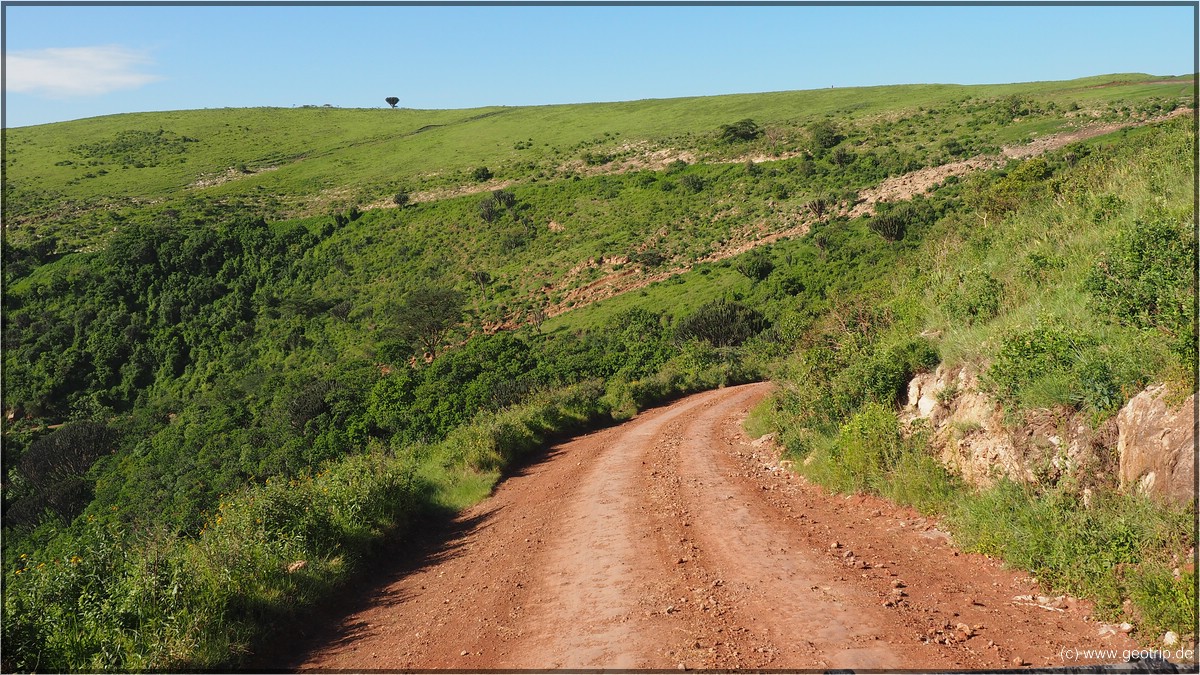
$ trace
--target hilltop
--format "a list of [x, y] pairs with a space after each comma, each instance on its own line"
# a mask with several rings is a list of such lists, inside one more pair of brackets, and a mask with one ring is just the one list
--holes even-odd
[[[1010, 144], [1098, 120], [1130, 119], [1160, 111], [1163, 104], [1187, 99], [1194, 86], [1192, 80], [1125, 73], [1070, 81], [999, 85], [922, 85], [855, 88], [589, 104], [453, 110], [299, 108], [222, 109], [129, 114], [6, 130], [6, 229], [18, 241], [27, 226], [42, 223], [35, 231], [82, 243], [105, 232], [96, 222], [98, 213], [120, 215], [134, 208], [165, 209], [191, 203], [248, 205], [268, 219], [290, 218], [389, 202], [399, 190], [422, 201], [481, 189], [550, 182], [599, 173], [662, 168], [674, 160], [697, 162], [779, 159], [810, 150], [807, 126], [820, 120], [836, 120], [859, 146], [870, 136], [887, 136], [887, 146], [924, 164], [937, 163], [940, 144], [953, 136], [959, 144], [952, 156]], [[755, 143], [730, 147], [719, 142], [721, 126], [752, 118], [765, 132]], [[480, 181], [474, 171], [486, 166], [491, 176]]]

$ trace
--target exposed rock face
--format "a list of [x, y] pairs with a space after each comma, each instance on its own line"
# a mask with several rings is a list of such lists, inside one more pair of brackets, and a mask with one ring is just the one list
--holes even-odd
[[[1026, 483], [1053, 482], [1070, 475], [1083, 488], [1117, 489], [1134, 490], [1161, 500], [1183, 503], [1196, 499], [1196, 407], [1195, 395], [1173, 406], [1164, 400], [1165, 385], [1152, 386], [1131, 399], [1116, 417], [1093, 429], [1082, 416], [1068, 409], [1030, 411], [1017, 423], [1005, 424], [1001, 407], [978, 388], [978, 377], [972, 369], [938, 367], [935, 372], [916, 376], [909, 384], [907, 404], [901, 418], [909, 423], [925, 419], [932, 432], [932, 444], [943, 464], [973, 486], [986, 488], [1002, 477]], [[1115, 445], [1120, 465], [1113, 461]]]
[[948, 369], [940, 365], [935, 372], [916, 376], [910, 383], [908, 404], [906, 408], [907, 418], [928, 420], [933, 432], [933, 447], [940, 451], [941, 462], [973, 486], [987, 487], [1003, 475], [1018, 480], [1029, 480], [1034, 477], [1024, 466], [1009, 435], [1003, 427], [1000, 409], [991, 399], [977, 390], [977, 378], [971, 370], [964, 368]]
[[1027, 413], [1022, 423], [1005, 425], [1002, 408], [994, 399], [979, 390], [977, 374], [970, 368], [947, 369], [941, 365], [934, 373], [916, 376], [910, 384], [905, 416], [908, 420], [925, 419], [931, 425], [933, 447], [939, 452], [942, 463], [973, 486], [985, 488], [1004, 477], [1020, 482], [1032, 483], [1058, 479], [1066, 475], [1076, 476], [1085, 486], [1109, 482], [1113, 467], [1105, 461], [1104, 447], [1112, 447], [1112, 429], [1110, 424], [1094, 430], [1067, 410], [1046, 410]]
[[1159, 499], [1185, 503], [1196, 498], [1196, 479], [1195, 394], [1179, 405], [1169, 405], [1163, 398], [1165, 386], [1159, 385], [1147, 389], [1130, 400], [1117, 416], [1119, 434], [1117, 444], [1120, 461], [1120, 480], [1122, 488], [1135, 490]]

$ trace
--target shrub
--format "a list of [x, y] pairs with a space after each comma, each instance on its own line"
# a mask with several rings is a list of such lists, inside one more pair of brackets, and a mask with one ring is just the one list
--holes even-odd
[[831, 121], [823, 120], [810, 125], [809, 130], [814, 147], [818, 152], [822, 152], [835, 146], [842, 141], [844, 137], [839, 131], [836, 125]]
[[613, 161], [614, 157], [612, 154], [593, 152], [589, 151], [584, 154], [583, 159], [586, 165], [591, 166], [598, 166], [607, 164]]
[[1069, 369], [1077, 353], [1094, 345], [1091, 337], [1069, 329], [1056, 320], [1027, 330], [1013, 331], [1003, 338], [1000, 348], [986, 374], [986, 380], [990, 389], [1004, 400], [1013, 401], [1023, 386], [1048, 373]]
[[493, 177], [493, 173], [485, 166], [481, 166], [474, 169], [471, 174], [471, 178], [476, 182], [484, 182], [491, 179]]
[[1109, 250], [1095, 263], [1085, 281], [1085, 287], [1093, 297], [1096, 309], [1123, 324], [1143, 328], [1160, 328], [1178, 335], [1193, 321], [1194, 290], [1193, 286], [1195, 235], [1193, 229], [1182, 222], [1174, 222], [1161, 218], [1135, 221], [1131, 227], [1118, 234]]
[[746, 118], [732, 124], [722, 125], [720, 136], [723, 141], [729, 143], [750, 141], [761, 136], [764, 133], [752, 119]]
[[889, 241], [897, 241], [903, 239], [906, 229], [906, 223], [898, 214], [881, 214], [873, 217], [867, 222], [870, 229]]
[[686, 189], [694, 193], [700, 193], [705, 187], [705, 181], [701, 177], [691, 174], [687, 174], [679, 177], [679, 184]]
[[500, 213], [498, 203], [494, 195], [490, 194], [481, 199], [477, 207], [480, 218], [486, 223], [492, 223], [499, 217]]
[[667, 164], [666, 168], [666, 172], [668, 175], [680, 172], [686, 168], [688, 164], [685, 160], [677, 159]]
[[1060, 404], [1091, 412], [1102, 418], [1114, 412], [1124, 403], [1126, 392], [1143, 385], [1140, 369], [1118, 373], [1115, 367], [1111, 350], [1101, 351], [1098, 339], [1092, 335], [1069, 328], [1056, 321], [1050, 321], [1026, 330], [1013, 331], [1004, 337], [995, 359], [985, 374], [984, 385], [1009, 406], [1039, 407]]
[[91, 499], [91, 482], [85, 478], [92, 465], [103, 456], [112, 453], [117, 443], [117, 434], [102, 423], [90, 421], [74, 421], [33, 441], [18, 463], [18, 470], [31, 489], [31, 493], [15, 501], [5, 514], [5, 525], [34, 525], [42, 519], [47, 511], [67, 519], [79, 514]]
[[890, 408], [895, 407], [906, 392], [909, 381], [918, 373], [930, 371], [939, 361], [939, 357], [932, 345], [926, 339], [917, 337], [885, 349], [879, 348], [872, 354], [862, 356], [836, 375], [831, 384], [831, 396], [839, 414], [848, 414], [865, 403], [876, 403]]
[[875, 488], [882, 484], [882, 478], [897, 464], [903, 449], [903, 440], [895, 413], [884, 406], [876, 403], [868, 403], [842, 426], [829, 452], [830, 460], [837, 464], [840, 480], [837, 489], [876, 492]]
[[1052, 175], [1052, 168], [1045, 158], [1037, 157], [1023, 162], [983, 190], [979, 198], [979, 206], [991, 215], [1000, 216], [1015, 210], [1023, 204], [1033, 201], [1046, 190], [1047, 179]]
[[680, 320], [676, 328], [676, 339], [682, 342], [693, 339], [705, 341], [716, 347], [727, 347], [740, 345], [753, 336], [758, 334], [768, 326], [768, 322], [760, 312], [741, 303], [722, 299], [702, 305], [693, 313]]
[[651, 248], [641, 251], [637, 251], [630, 253], [627, 257], [628, 261], [633, 264], [639, 264], [648, 269], [656, 268], [666, 262], [666, 258], [656, 249]]
[[761, 281], [766, 279], [774, 269], [774, 265], [768, 252], [761, 248], [757, 248], [739, 257], [735, 265], [736, 269], [741, 273], [753, 281]]
[[1004, 288], [1000, 281], [986, 271], [975, 271], [959, 275], [957, 287], [942, 304], [948, 316], [965, 322], [970, 325], [986, 322], [997, 316], [1001, 307]]

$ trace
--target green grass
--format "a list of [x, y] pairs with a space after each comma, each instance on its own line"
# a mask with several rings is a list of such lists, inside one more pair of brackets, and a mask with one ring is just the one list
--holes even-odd
[[[996, 487], [979, 494], [962, 494], [949, 510], [948, 520], [957, 543], [966, 549], [1002, 558], [1008, 565], [1029, 571], [1045, 586], [1056, 591], [1095, 600], [1099, 616], [1111, 620], [1127, 616], [1136, 621], [1141, 640], [1152, 643], [1166, 629], [1188, 636], [1195, 625], [1194, 573], [1172, 574], [1186, 559], [1191, 545], [1192, 509], [1179, 507], [1166, 508], [1143, 497], [1101, 494], [1085, 507], [1078, 495], [1062, 488], [1040, 492], [1005, 481]], [[1132, 601], [1133, 613], [1126, 616], [1123, 605], [1127, 599]]]
[[[406, 109], [250, 108], [127, 114], [5, 130], [10, 227], [31, 218], [46, 233], [48, 215], [63, 212], [65, 202], [86, 214], [98, 208], [126, 209], [153, 202], [184, 203], [188, 200], [247, 202], [278, 218], [383, 201], [402, 190], [410, 192], [475, 184], [468, 175], [474, 167], [489, 166], [498, 181], [528, 182], [568, 177], [586, 152], [610, 154], [622, 159], [659, 149], [683, 151], [714, 159], [746, 152], [781, 152], [807, 146], [806, 125], [829, 116], [844, 125], [869, 126], [884, 118], [909, 118], [921, 136], [888, 138], [887, 143], [905, 148], [962, 133], [955, 128], [972, 117], [962, 109], [963, 101], [1000, 99], [1014, 94], [1063, 107], [1071, 102], [1102, 110], [1191, 95], [1189, 85], [1102, 84], [1160, 79], [1134, 73], [1071, 81], [1000, 85], [920, 85], [854, 88], [589, 104], [431, 111]], [[115, 141], [123, 131], [158, 132], [189, 139], [179, 153], [152, 154], [141, 168], [125, 163], [120, 155], [89, 156], [81, 147]], [[999, 127], [981, 127], [975, 132], [994, 144], [1063, 127], [1069, 120], [1054, 114]], [[720, 125], [751, 117], [783, 142], [761, 140], [745, 148], [716, 142]], [[58, 233], [68, 240], [83, 236], [78, 229]], [[103, 234], [95, 223], [85, 241]], [[942, 110], [935, 121], [920, 110]], [[231, 178], [217, 185], [201, 186], [217, 177]]]

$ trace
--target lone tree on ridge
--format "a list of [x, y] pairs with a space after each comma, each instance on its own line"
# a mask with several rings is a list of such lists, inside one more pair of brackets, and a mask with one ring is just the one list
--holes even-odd
[[399, 102], [399, 98], [394, 96], [390, 96], [385, 99], [385, 102], [389, 104], [394, 110]]

